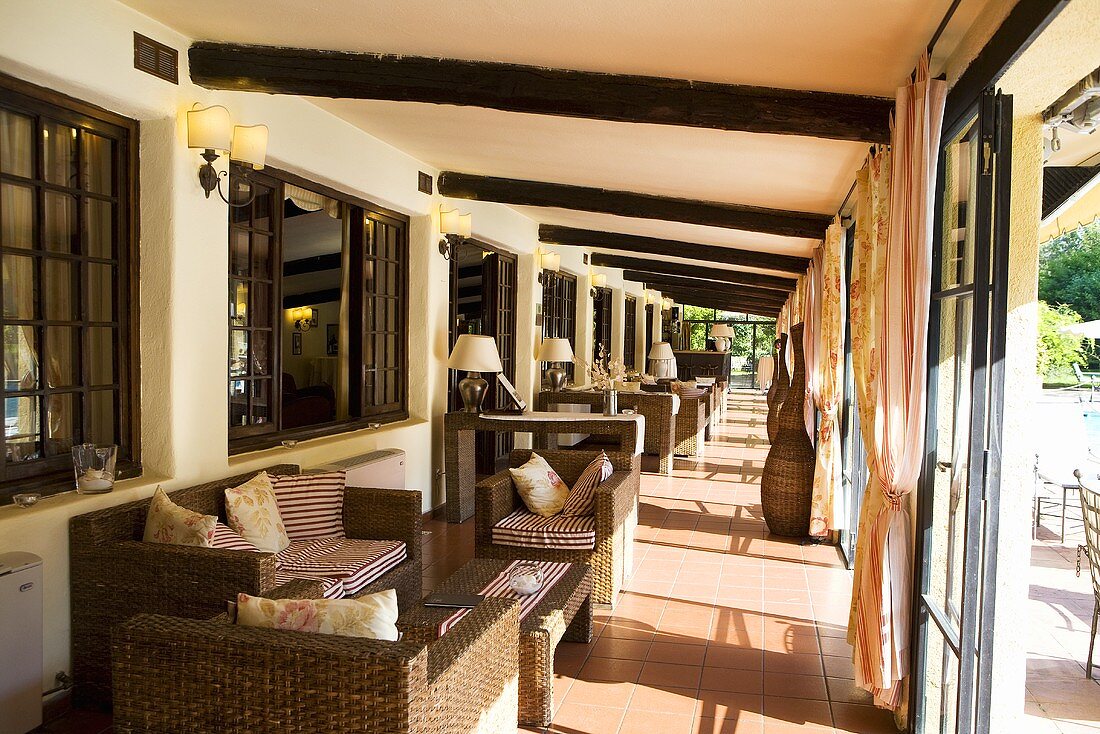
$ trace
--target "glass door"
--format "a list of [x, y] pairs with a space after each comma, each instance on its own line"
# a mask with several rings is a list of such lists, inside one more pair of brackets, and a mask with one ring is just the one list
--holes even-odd
[[985, 551], [996, 546], [996, 520], [1006, 304], [1008, 196], [1011, 98], [987, 91], [961, 131], [946, 131], [940, 160], [938, 228], [933, 257], [933, 278], [929, 328], [927, 456], [921, 486], [917, 558], [922, 560], [917, 580], [913, 702], [914, 731], [931, 734], [984, 734], [988, 732], [989, 654], [981, 654], [991, 645], [995, 553]]

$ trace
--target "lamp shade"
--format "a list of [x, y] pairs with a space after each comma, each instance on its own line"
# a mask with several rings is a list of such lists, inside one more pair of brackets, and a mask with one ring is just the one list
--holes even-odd
[[233, 128], [229, 111], [225, 106], [215, 105], [210, 107], [193, 109], [187, 112], [187, 126], [188, 148], [207, 149], [219, 151], [229, 151], [231, 144], [231, 139]]
[[667, 342], [655, 342], [652, 346], [648, 356], [649, 360], [670, 360], [675, 358], [671, 345]]
[[541, 343], [538, 352], [537, 360], [541, 362], [571, 362], [574, 358], [574, 354], [568, 339], [564, 338], [546, 338]]
[[541, 263], [542, 269], [551, 272], [559, 272], [560, 268], [560, 255], [559, 253], [547, 251], [542, 253], [541, 258]]
[[464, 370], [472, 372], [490, 372], [497, 373], [503, 371], [502, 365], [494, 338], [490, 336], [467, 334], [461, 334], [458, 339], [450, 355], [447, 366], [451, 369]]
[[602, 288], [606, 286], [607, 276], [603, 273], [596, 273], [592, 275], [592, 286], [596, 288]]
[[729, 325], [724, 323], [717, 323], [712, 328], [710, 334], [713, 337], [733, 337], [734, 335], [733, 331]]
[[256, 169], [262, 169], [265, 163], [269, 132], [267, 125], [260, 125], [246, 126], [237, 125], [233, 129], [230, 158], [237, 162], [250, 164]]

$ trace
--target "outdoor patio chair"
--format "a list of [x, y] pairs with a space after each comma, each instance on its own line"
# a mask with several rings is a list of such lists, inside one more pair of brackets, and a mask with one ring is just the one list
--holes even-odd
[[[630, 555], [637, 518], [640, 471], [638, 458], [609, 453], [614, 472], [596, 488], [595, 515], [587, 517], [563, 517], [559, 515], [543, 518], [527, 511], [507, 469], [477, 483], [475, 506], [475, 556], [481, 558], [538, 560], [590, 564], [593, 572], [592, 601], [597, 604], [613, 606], [624, 579], [630, 572]], [[567, 485], [572, 486], [582, 472], [599, 453], [590, 451], [540, 451], [539, 453]], [[509, 467], [519, 467], [531, 458], [531, 450], [511, 451]]]
[[270, 732], [437, 734], [514, 734], [518, 721], [519, 606], [513, 599], [487, 598], [440, 637], [437, 625], [421, 606], [402, 613], [397, 624], [404, 637], [398, 642], [234, 625], [226, 613], [207, 621], [143, 613], [117, 626], [112, 644], [114, 680], [113, 731], [128, 734], [140, 732], [173, 732], [179, 734]]
[[[1033, 503], [1033, 538], [1044, 517], [1060, 517], [1059, 541], [1065, 543], [1068, 498], [1077, 491], [1078, 482], [1074, 474], [1075, 469], [1082, 468], [1087, 475], [1100, 471], [1100, 459], [1090, 451], [1081, 404], [1073, 402], [1043, 403], [1037, 406], [1037, 424], [1041, 428], [1036, 433], [1038, 442], [1035, 465], [1035, 489]], [[1050, 506], [1057, 508], [1054, 512], [1047, 510]]]
[[[208, 619], [224, 611], [226, 602], [241, 592], [257, 596], [277, 596], [283, 584], [293, 583], [294, 573], [281, 568], [275, 553], [143, 542], [149, 498], [73, 517], [70, 521], [70, 570], [74, 695], [80, 703], [106, 703], [110, 696], [110, 637], [112, 626], [139, 613], [162, 614], [195, 619]], [[403, 542], [405, 559], [355, 591], [356, 596], [395, 588], [402, 609], [420, 600], [422, 585], [421, 540], [421, 497], [419, 491], [346, 487], [344, 499], [343, 526], [347, 539]], [[174, 503], [193, 511], [216, 516], [225, 523], [224, 491], [254, 477], [256, 471], [168, 493]], [[270, 474], [287, 475], [300, 473], [297, 465], [281, 465], [268, 468]], [[327, 595], [330, 578], [314, 581], [312, 594]]]
[[1085, 531], [1085, 549], [1087, 553], [1094, 597], [1094, 607], [1091, 626], [1090, 643], [1085, 666], [1087, 679], [1093, 679], [1092, 670], [1096, 665], [1092, 662], [1100, 615], [1100, 493], [1085, 486], [1080, 471], [1076, 469], [1074, 473], [1077, 478]]
[[1094, 372], [1083, 372], [1079, 364], [1074, 363], [1073, 368], [1078, 383], [1073, 388], [1088, 387], [1090, 391], [1089, 401], [1092, 402], [1094, 393], [1100, 388], [1100, 373]]

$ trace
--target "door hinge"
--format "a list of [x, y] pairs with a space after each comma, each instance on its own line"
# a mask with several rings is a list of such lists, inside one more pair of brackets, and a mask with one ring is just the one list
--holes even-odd
[[992, 163], [994, 148], [992, 141], [988, 139], [984, 139], [982, 142], [982, 175], [990, 175], [992, 170]]

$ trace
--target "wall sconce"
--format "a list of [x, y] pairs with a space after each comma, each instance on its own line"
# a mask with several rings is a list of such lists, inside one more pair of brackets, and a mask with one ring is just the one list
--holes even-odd
[[662, 310], [670, 310], [673, 306], [673, 300], [670, 298], [662, 298], [661, 300], [662, 306]]
[[539, 284], [544, 285], [552, 281], [553, 275], [560, 271], [560, 254], [552, 251], [540, 251], [540, 271], [537, 278]]
[[450, 260], [454, 257], [457, 246], [467, 238], [471, 236], [472, 228], [472, 213], [460, 213], [457, 209], [446, 211], [440, 209], [440, 231], [443, 236], [439, 243], [439, 252], [446, 260]]
[[590, 294], [594, 302], [600, 301], [603, 295], [602, 289], [606, 287], [606, 274], [602, 273], [593, 273], [590, 278], [592, 287], [590, 293]]
[[248, 126], [233, 125], [228, 108], [220, 105], [201, 108], [196, 104], [187, 114], [188, 148], [203, 150], [201, 156], [206, 162], [199, 169], [198, 178], [207, 198], [216, 189], [224, 202], [233, 207], [247, 207], [255, 198], [255, 190], [247, 202], [233, 204], [222, 191], [221, 179], [228, 176], [226, 171], [218, 172], [212, 164], [224, 153], [228, 153], [231, 160], [256, 170], [262, 169], [265, 164], [269, 130], [265, 124]]
[[315, 316], [314, 311], [312, 307], [307, 306], [305, 307], [298, 307], [291, 310], [291, 316], [294, 321], [294, 329], [304, 332], [310, 330], [315, 324], [314, 320]]

